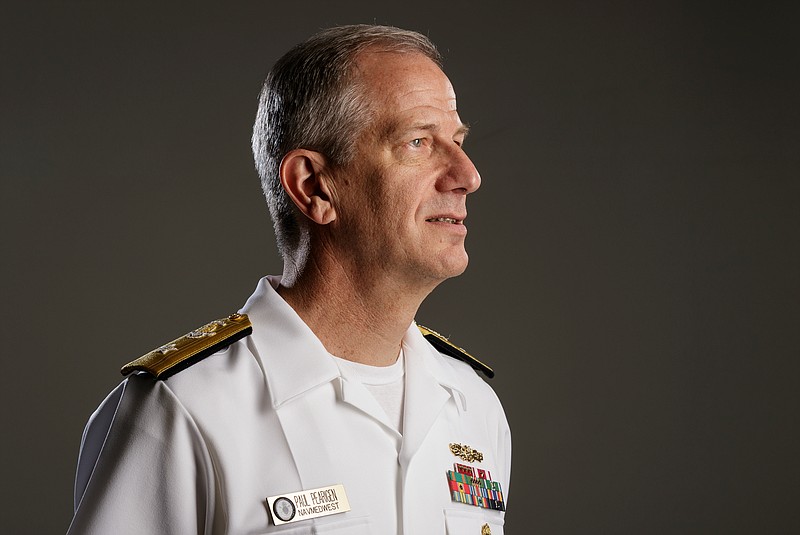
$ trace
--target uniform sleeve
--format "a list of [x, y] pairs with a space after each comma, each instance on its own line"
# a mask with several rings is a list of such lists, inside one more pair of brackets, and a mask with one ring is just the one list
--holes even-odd
[[151, 534], [209, 534], [214, 532], [215, 485], [211, 460], [200, 433], [192, 418], [165, 383], [136, 375], [130, 377], [109, 395], [89, 420], [82, 439], [75, 485], [75, 513], [67, 535]]
[[[504, 410], [500, 404], [500, 414], [501, 414], [499, 430], [499, 444], [498, 451], [503, 452], [504, 457], [501, 464], [503, 468], [504, 481], [507, 482], [504, 491], [505, 504], [508, 506], [508, 499], [510, 487], [511, 477], [512, 444], [510, 428]], [[498, 398], [498, 405], [500, 403]]]

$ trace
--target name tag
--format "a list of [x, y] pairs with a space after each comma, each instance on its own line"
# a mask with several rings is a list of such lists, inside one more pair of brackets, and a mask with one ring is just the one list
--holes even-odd
[[284, 524], [346, 512], [350, 510], [349, 503], [342, 484], [265, 498], [275, 526]]

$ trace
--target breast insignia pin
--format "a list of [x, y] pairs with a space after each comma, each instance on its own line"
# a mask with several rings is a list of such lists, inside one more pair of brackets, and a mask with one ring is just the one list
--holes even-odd
[[450, 451], [456, 456], [467, 462], [483, 462], [483, 454], [480, 452], [467, 445], [463, 445], [459, 443], [451, 443], [449, 446]]

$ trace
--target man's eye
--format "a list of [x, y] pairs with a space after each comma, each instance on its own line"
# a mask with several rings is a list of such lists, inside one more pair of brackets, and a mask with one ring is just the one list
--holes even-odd
[[410, 145], [415, 148], [418, 148], [422, 146], [423, 140], [422, 138], [416, 138], [410, 142]]

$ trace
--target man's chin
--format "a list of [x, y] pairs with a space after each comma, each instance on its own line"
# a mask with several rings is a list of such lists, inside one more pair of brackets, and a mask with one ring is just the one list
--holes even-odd
[[464, 273], [468, 265], [468, 256], [466, 252], [462, 250], [459, 255], [450, 255], [446, 256], [442, 259], [442, 263], [439, 274], [441, 281], [458, 276]]

